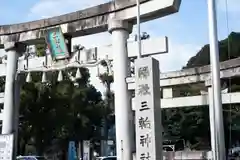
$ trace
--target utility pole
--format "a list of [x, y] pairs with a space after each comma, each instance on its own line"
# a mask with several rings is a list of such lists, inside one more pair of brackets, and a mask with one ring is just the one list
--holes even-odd
[[226, 150], [225, 146], [224, 127], [223, 122], [222, 101], [221, 93], [220, 78], [220, 74], [219, 53], [219, 49], [218, 42], [217, 29], [216, 8], [216, 1], [214, 0], [208, 0], [208, 13], [209, 33], [210, 54], [212, 77], [213, 96], [214, 112], [212, 113], [216, 114], [214, 116], [215, 120], [214, 120], [216, 132], [216, 144], [217, 148], [216, 152], [218, 159], [219, 160], [225, 160], [226, 158], [225, 150]]
[[142, 47], [141, 46], [141, 33], [140, 22], [141, 24], [140, 17], [140, 13], [141, 15], [140, 10], [140, 1], [138, 0], [136, 0], [137, 12], [137, 35], [138, 49], [138, 58], [141, 58]]

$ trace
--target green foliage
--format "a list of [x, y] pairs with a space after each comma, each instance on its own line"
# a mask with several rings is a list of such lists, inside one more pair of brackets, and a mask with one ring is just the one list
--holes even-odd
[[35, 45], [36, 47], [37, 56], [42, 57], [40, 56], [45, 56], [46, 52], [47, 44], [45, 43], [40, 43]]
[[[80, 68], [83, 78], [74, 83], [68, 79], [67, 72], [63, 72], [64, 78], [63, 82], [56, 82], [57, 74], [54, 72], [47, 76], [52, 78], [49, 83], [43, 84], [41, 82], [41, 74], [38, 73], [32, 74], [33, 82], [24, 84], [21, 91], [20, 117], [19, 136], [19, 154], [24, 154], [24, 149], [27, 143], [35, 146], [40, 155], [50, 147], [54, 140], [57, 140], [61, 142], [62, 148], [66, 149], [67, 141], [72, 140], [99, 139], [99, 135], [101, 123], [101, 119], [106, 116], [105, 107], [101, 97], [101, 93], [96, 90], [93, 86], [89, 84], [89, 73], [87, 69]], [[67, 71], [73, 74], [75, 71]]]

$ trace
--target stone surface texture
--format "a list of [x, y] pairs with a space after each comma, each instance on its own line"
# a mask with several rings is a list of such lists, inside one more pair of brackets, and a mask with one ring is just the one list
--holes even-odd
[[[132, 23], [136, 23], [136, 13], [135, 0], [125, 0], [123, 1], [117, 0], [82, 10], [67, 14], [50, 18], [38, 20], [30, 22], [8, 25], [4, 25], [0, 26], [0, 48], [3, 48], [3, 44], [7, 42], [25, 42], [31, 44], [39, 43], [39, 39], [43, 41], [44, 35], [45, 30], [51, 27], [60, 26], [64, 34], [69, 36], [74, 37], [97, 33], [107, 31], [108, 27], [107, 28], [108, 23], [112, 18], [124, 20], [128, 21]], [[174, 13], [178, 11], [180, 6], [181, 0], [140, 0], [141, 6], [141, 20], [146, 21], [158, 18]]]

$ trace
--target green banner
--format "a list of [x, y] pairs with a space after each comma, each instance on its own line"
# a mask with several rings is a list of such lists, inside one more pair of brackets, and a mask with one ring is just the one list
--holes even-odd
[[62, 31], [60, 27], [55, 27], [57, 28], [51, 28], [46, 30], [46, 35], [45, 39], [51, 54], [53, 58], [54, 59], [58, 60], [61, 59], [65, 59], [69, 57], [69, 54]]

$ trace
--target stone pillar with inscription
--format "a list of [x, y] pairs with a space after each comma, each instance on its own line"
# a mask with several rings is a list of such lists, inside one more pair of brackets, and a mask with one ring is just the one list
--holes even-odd
[[135, 79], [136, 87], [135, 91], [136, 119], [135, 126], [136, 124], [136, 160], [163, 160], [162, 147], [162, 126], [161, 122], [160, 91], [160, 84], [159, 77], [160, 73], [159, 68], [159, 63], [156, 59], [149, 57], [145, 58], [140, 58], [135, 61], [135, 75], [136, 75]]
[[114, 79], [114, 89], [115, 97], [114, 101], [115, 105], [115, 114], [116, 136], [116, 148], [118, 160], [132, 160], [133, 158], [132, 151], [134, 142], [133, 139], [133, 117], [131, 105], [131, 97], [126, 80], [126, 78], [131, 75], [128, 68], [129, 64], [128, 59], [127, 45], [127, 41], [129, 34], [132, 30], [132, 25], [125, 21], [112, 19], [109, 24], [109, 31], [112, 35], [112, 47], [113, 57]]

